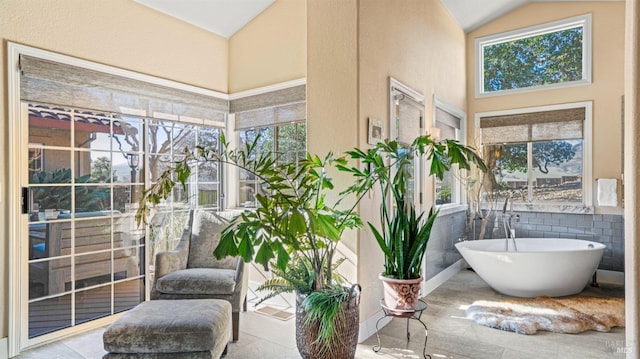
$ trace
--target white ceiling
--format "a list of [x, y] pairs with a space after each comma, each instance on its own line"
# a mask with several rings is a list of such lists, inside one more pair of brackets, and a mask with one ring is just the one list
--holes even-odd
[[464, 30], [466, 32], [471, 31], [529, 2], [528, 0], [440, 0], [442, 4], [446, 7]]
[[168, 15], [172, 16], [225, 38], [229, 38], [236, 32], [244, 26], [268, 7], [276, 1], [274, 0], [134, 0], [136, 2]]
[[[199, 27], [229, 39], [236, 32], [277, 0], [133, 0], [141, 4]], [[466, 32], [471, 31], [529, 2], [594, 1], [624, 1], [622, 0], [440, 0]]]
[[481, 26], [490, 22], [523, 5], [533, 2], [560, 2], [583, 1], [624, 1], [622, 0], [440, 0], [442, 4], [446, 7], [464, 30], [466, 32], [473, 31]]

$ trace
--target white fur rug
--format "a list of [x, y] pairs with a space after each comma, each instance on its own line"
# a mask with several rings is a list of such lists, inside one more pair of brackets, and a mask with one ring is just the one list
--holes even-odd
[[500, 301], [475, 301], [466, 311], [466, 317], [481, 325], [522, 334], [533, 334], [540, 330], [562, 333], [578, 333], [589, 330], [608, 332], [613, 327], [624, 327], [625, 323], [624, 304], [624, 298], [574, 297], [553, 298], [547, 297], [540, 297], [536, 298], [511, 298]]

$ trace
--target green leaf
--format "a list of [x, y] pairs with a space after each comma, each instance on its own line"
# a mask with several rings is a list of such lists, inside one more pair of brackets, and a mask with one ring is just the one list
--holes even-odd
[[340, 241], [341, 231], [337, 228], [334, 216], [323, 214], [318, 214], [316, 218], [317, 218], [318, 228], [318, 232], [321, 236], [329, 239], [335, 241]]
[[306, 222], [304, 217], [302, 213], [296, 209], [291, 209], [289, 220], [288, 230], [292, 233], [297, 235], [306, 232]]
[[[269, 270], [269, 261], [275, 257], [270, 245], [270, 241], [263, 241], [258, 250], [255, 257], [255, 262], [262, 264], [265, 270]], [[283, 271], [287, 268], [278, 266], [279, 269]]]
[[238, 254], [240, 254], [245, 262], [251, 262], [253, 258], [253, 254], [254, 252], [253, 248], [253, 244], [250, 237], [244, 232], [239, 245], [238, 246]]
[[238, 248], [235, 243], [234, 232], [225, 230], [222, 234], [219, 242], [213, 253], [217, 259], [221, 259], [227, 256], [238, 256]]
[[289, 254], [281, 243], [277, 242], [276, 242], [271, 246], [276, 248], [277, 255], [277, 267], [281, 269], [285, 270], [289, 262], [290, 258]]

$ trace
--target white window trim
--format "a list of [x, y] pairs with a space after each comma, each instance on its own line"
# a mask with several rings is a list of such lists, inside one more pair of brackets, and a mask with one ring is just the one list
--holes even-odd
[[230, 94], [228, 96], [228, 100], [234, 100], [247, 97], [263, 94], [285, 89], [294, 87], [302, 85], [306, 85], [306, 78], [301, 78], [293, 80], [252, 89]]
[[515, 109], [478, 113], [475, 114], [475, 130], [481, 137], [480, 122], [481, 117], [500, 116], [518, 114], [559, 110], [577, 108], [585, 108], [585, 116], [583, 128], [583, 182], [582, 180], [583, 202], [581, 205], [577, 205], [562, 203], [518, 203], [514, 204], [516, 210], [529, 211], [569, 212], [578, 213], [592, 213], [593, 209], [593, 191], [594, 187], [593, 178], [593, 160], [592, 147], [593, 149], [592, 120], [593, 115], [592, 108], [593, 104], [592, 101], [580, 102], [561, 104]]
[[[421, 113], [421, 117], [419, 129], [420, 133], [415, 135], [424, 135], [425, 128], [424, 112], [425, 99], [424, 95], [396, 79], [389, 76], [389, 133], [388, 138], [390, 141], [398, 139], [399, 131], [399, 124], [396, 115], [396, 96], [401, 95], [409, 99], [413, 106], [420, 109]], [[421, 173], [427, 168], [425, 156], [421, 156], [421, 158], [414, 160], [414, 167], [415, 190], [416, 198], [414, 198], [415, 207], [425, 211], [426, 203], [423, 199], [425, 191], [427, 187], [426, 182], [429, 178]]]
[[[438, 108], [460, 119], [460, 128], [455, 131], [456, 140], [463, 144], [466, 144], [466, 113], [462, 110], [442, 100], [434, 95], [433, 100], [434, 105], [432, 119], [433, 117], [432, 127], [436, 127], [436, 112]], [[462, 183], [458, 177], [454, 175], [453, 178], [453, 184], [452, 203], [435, 206], [441, 210], [441, 215], [443, 214], [456, 212], [462, 210], [458, 207], [463, 206], [466, 210], [466, 198]], [[435, 198], [436, 188], [435, 178], [433, 184], [433, 192]]]
[[[228, 209], [245, 209], [239, 202], [239, 169], [234, 166], [228, 166], [227, 175], [225, 178], [226, 182], [224, 187], [225, 195], [223, 208]], [[301, 78], [293, 80], [274, 84], [266, 86], [229, 94], [229, 100], [234, 100], [252, 96], [263, 94], [307, 84], [306, 78]], [[240, 142], [240, 131], [235, 129], [235, 113], [230, 113], [227, 117], [227, 121], [225, 135], [227, 139], [234, 139], [229, 147], [232, 149], [237, 149], [237, 146]]]
[[[592, 83], [592, 14], [583, 15], [542, 24], [529, 27], [476, 38], [474, 47], [475, 55], [475, 97], [478, 98], [521, 93], [543, 90], [588, 85]], [[484, 91], [484, 59], [482, 46], [517, 40], [522, 38], [554, 32], [570, 28], [576, 27], [576, 25], [583, 26], [583, 40], [582, 79], [575, 81], [505, 90], [488, 92]]]

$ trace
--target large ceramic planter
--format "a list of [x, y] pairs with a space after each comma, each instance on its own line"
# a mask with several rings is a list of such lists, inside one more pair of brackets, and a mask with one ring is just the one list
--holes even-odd
[[379, 278], [383, 284], [384, 298], [385, 306], [392, 311], [397, 311], [400, 313], [406, 311], [414, 311], [419, 299], [420, 289], [420, 285], [422, 281], [422, 277], [405, 280], [386, 277], [380, 274]]
[[337, 324], [336, 324], [340, 339], [335, 347], [329, 348], [325, 348], [321, 347], [315, 343], [319, 327], [317, 323], [305, 325], [306, 312], [303, 303], [305, 296], [298, 293], [296, 303], [296, 342], [299, 353], [303, 359], [324, 359], [328, 358], [337, 359], [354, 359], [356, 350], [359, 328], [359, 314], [360, 290], [351, 290], [352, 295], [349, 301], [343, 302], [344, 316], [337, 318]]

